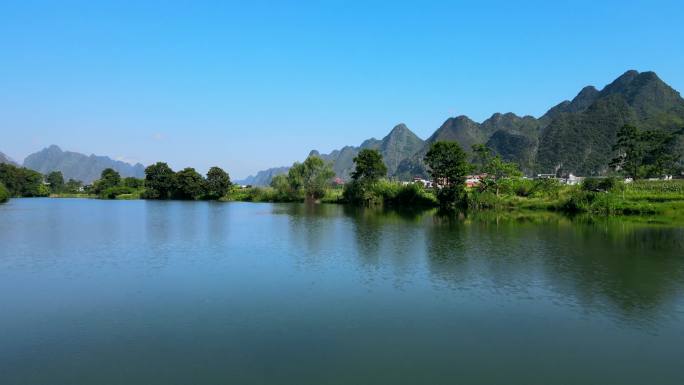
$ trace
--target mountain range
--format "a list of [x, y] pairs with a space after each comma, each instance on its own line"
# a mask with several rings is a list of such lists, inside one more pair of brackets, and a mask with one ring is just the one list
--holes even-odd
[[87, 184], [99, 179], [102, 169], [111, 168], [119, 172], [122, 177], [131, 177], [144, 178], [144, 166], [139, 163], [132, 165], [125, 162], [112, 159], [106, 156], [99, 156], [92, 154], [88, 156], [80, 153], [68, 151], [64, 151], [59, 147], [54, 144], [42, 150], [27, 156], [23, 163], [24, 167], [46, 174], [53, 171], [62, 171], [65, 180], [72, 179], [79, 180]]
[[[353, 159], [361, 149], [376, 149], [381, 153], [388, 169], [388, 176], [397, 179], [408, 180], [415, 176], [428, 176], [423, 159], [431, 145], [437, 141], [456, 141], [469, 153], [473, 144], [485, 144], [506, 160], [518, 163], [525, 174], [546, 173], [573, 174], [587, 176], [606, 174], [610, 160], [614, 155], [612, 149], [618, 129], [628, 122], [642, 129], [678, 130], [684, 127], [684, 99], [653, 72], [638, 72], [631, 69], [600, 90], [592, 86], [585, 87], [571, 100], [564, 101], [552, 107], [542, 117], [520, 116], [513, 113], [496, 113], [479, 124], [464, 115], [449, 118], [426, 140], [421, 139], [404, 124], [398, 124], [382, 139], [369, 138], [357, 146], [346, 146], [326, 154], [313, 150], [308, 154], [318, 156], [331, 163], [336, 175], [346, 181], [354, 167]], [[114, 168], [124, 177], [144, 177], [144, 166], [140, 163], [133, 165], [104, 156], [89, 155], [63, 150], [54, 145], [27, 156], [22, 165], [45, 174], [54, 171], [61, 171], [66, 179], [74, 179], [89, 183], [99, 178], [101, 171], [106, 168]], [[274, 176], [287, 173], [290, 167], [277, 167], [261, 171], [237, 183], [259, 186], [268, 185]], [[4, 154], [0, 152], [0, 163], [18, 164]], [[684, 139], [680, 137], [679, 150], [684, 156]]]
[[[612, 149], [618, 129], [628, 122], [642, 129], [676, 130], [684, 127], [684, 102], [679, 93], [664, 82], [653, 72], [638, 72], [631, 69], [600, 90], [592, 86], [585, 87], [571, 100], [564, 101], [551, 108], [541, 117], [519, 116], [513, 113], [496, 113], [480, 124], [463, 115], [447, 119], [425, 142], [402, 124], [397, 125], [381, 141], [373, 138], [364, 141], [359, 147], [347, 146], [325, 155], [313, 150], [309, 155], [316, 155], [330, 162], [337, 176], [346, 180], [353, 167], [353, 157], [363, 148], [376, 148], [382, 153], [390, 177], [406, 180], [416, 176], [427, 176], [427, 171], [422, 159], [435, 141], [456, 141], [469, 153], [473, 144], [485, 144], [504, 159], [518, 163], [525, 174], [531, 175], [538, 173], [552, 173], [584, 175], [601, 175], [607, 173], [609, 161], [614, 155]], [[251, 177], [246, 180], [255, 185], [267, 185], [270, 181], [269, 175], [276, 175], [274, 168], [257, 173], [260, 178]], [[286, 173], [288, 168], [277, 168], [277, 173]], [[680, 149], [684, 155], [684, 143], [680, 143]]]
[[5, 164], [19, 165], [11, 159], [11, 158], [4, 154], [5, 153], [0, 152], [0, 164], [7, 163]]

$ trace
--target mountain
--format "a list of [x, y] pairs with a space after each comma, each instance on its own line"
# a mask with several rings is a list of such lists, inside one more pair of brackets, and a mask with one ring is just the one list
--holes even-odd
[[412, 156], [419, 151], [423, 147], [425, 142], [416, 135], [405, 124], [401, 123], [393, 128], [382, 140], [372, 138], [365, 141], [358, 147], [346, 146], [339, 150], [335, 150], [328, 154], [321, 154], [315, 150], [311, 151], [309, 155], [319, 156], [324, 160], [332, 163], [332, 167], [337, 176], [348, 181], [350, 173], [354, 170], [354, 164], [353, 159], [361, 149], [374, 149], [380, 152], [388, 169], [388, 176], [397, 176], [398, 167], [403, 160]]
[[5, 153], [0, 152], [0, 164], [6, 163], [9, 164], [17, 166], [18, 164], [11, 159], [11, 158], [4, 154]]
[[281, 167], [271, 168], [266, 170], [260, 171], [255, 175], [251, 175], [246, 178], [242, 180], [236, 180], [235, 183], [241, 185], [264, 186], [268, 186], [274, 176], [288, 173], [290, 167], [284, 166], [286, 167]]
[[85, 183], [91, 183], [99, 178], [102, 171], [107, 168], [111, 168], [119, 172], [122, 177], [131, 177], [144, 178], [144, 166], [139, 163], [132, 165], [128, 163], [111, 159], [110, 157], [93, 155], [88, 156], [77, 152], [63, 151], [56, 145], [51, 146], [28, 156], [24, 161], [23, 166], [45, 174], [54, 171], [61, 171], [66, 179], [72, 179], [79, 180]]
[[593, 90], [585, 92], [586, 88], [571, 102], [560, 108], [546, 112], [548, 123], [539, 137], [539, 145], [536, 155], [536, 169], [540, 172], [576, 173], [582, 175], [600, 175], [608, 171], [608, 164], [613, 155], [612, 147], [616, 140], [616, 134], [620, 127], [627, 123], [635, 125], [641, 129], [650, 129], [675, 130], [684, 126], [684, 102], [679, 93], [666, 84], [653, 72], [639, 72], [631, 70], [626, 72], [600, 91]]
[[[684, 127], [684, 99], [653, 72], [638, 72], [631, 69], [600, 90], [593, 86], [586, 86], [571, 100], [566, 100], [553, 106], [542, 117], [520, 116], [513, 113], [495, 113], [489, 118], [479, 123], [463, 115], [447, 119], [426, 141], [422, 141], [403, 124], [397, 125], [383, 140], [369, 139], [358, 147], [346, 146], [325, 155], [313, 150], [309, 155], [317, 155], [331, 162], [337, 175], [346, 180], [354, 166], [353, 159], [361, 148], [371, 148], [380, 150], [388, 167], [388, 175], [406, 181], [415, 176], [428, 176], [423, 159], [431, 145], [437, 141], [456, 141], [469, 153], [473, 144], [485, 144], [504, 159], [518, 163], [525, 174], [530, 175], [537, 173], [573, 173], [579, 175], [602, 175], [608, 171], [608, 163], [614, 156], [612, 148], [616, 140], [616, 133], [626, 123], [633, 124], [642, 129], [678, 130]], [[684, 138], [680, 138], [680, 149], [684, 156]]]

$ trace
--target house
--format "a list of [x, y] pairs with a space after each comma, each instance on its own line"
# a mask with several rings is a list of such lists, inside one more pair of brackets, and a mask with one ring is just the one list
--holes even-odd
[[418, 184], [422, 184], [424, 187], [429, 188], [430, 188], [434, 187], [434, 183], [431, 181], [424, 179], [420, 177], [417, 176], [413, 178], [413, 183]]
[[478, 186], [481, 182], [481, 181], [487, 177], [487, 174], [478, 174], [476, 175], [468, 175], [467, 174], [465, 183], [467, 187], [473, 187]]
[[565, 180], [565, 184], [570, 185], [578, 185], [582, 183], [582, 181], [586, 178], [582, 177], [578, 177], [570, 173], [568, 177]]

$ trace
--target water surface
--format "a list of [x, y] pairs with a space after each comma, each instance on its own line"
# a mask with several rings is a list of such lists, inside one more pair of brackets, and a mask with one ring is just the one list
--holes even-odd
[[335, 205], [321, 205], [79, 200], [75, 199], [15, 199], [0, 207], [0, 385], [147, 384], [675, 384], [684, 384], [684, 229], [676, 227], [641, 225], [618, 220], [602, 221], [571, 220], [546, 214], [530, 218], [493, 214], [482, 217], [444, 217], [431, 212], [412, 213], [354, 209]]

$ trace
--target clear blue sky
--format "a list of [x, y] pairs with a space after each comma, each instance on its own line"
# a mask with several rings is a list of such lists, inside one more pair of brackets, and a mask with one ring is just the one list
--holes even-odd
[[218, 164], [238, 178], [271, 166], [287, 165], [306, 156], [310, 149], [325, 151], [383, 136], [396, 124], [403, 121], [422, 138], [429, 136], [447, 117], [465, 114], [480, 122], [496, 111], [539, 116], [554, 104], [573, 97], [585, 84], [601, 87], [628, 69], [652, 70], [676, 89], [684, 91], [684, 5], [679, 1], [622, 1], [553, 2], [471, 1], [429, 2], [408, 1], [241, 2], [99, 1], [3, 1], [0, 6], [0, 150], [18, 160], [52, 143], [65, 149], [148, 163], [163, 159], [175, 168], [192, 166], [201, 171]]

